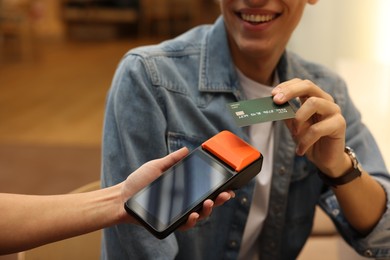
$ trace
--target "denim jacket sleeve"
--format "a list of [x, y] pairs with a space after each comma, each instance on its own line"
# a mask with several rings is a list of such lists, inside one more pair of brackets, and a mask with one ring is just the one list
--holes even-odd
[[[145, 65], [141, 59], [135, 55], [127, 55], [121, 62], [116, 72], [107, 100], [104, 127], [103, 152], [102, 165], [103, 169], [102, 182], [103, 187], [114, 185], [125, 179], [129, 174], [145, 162], [167, 154], [165, 139], [165, 129], [166, 125], [162, 108], [157, 102], [158, 97], [144, 68]], [[104, 235], [102, 249], [102, 259], [158, 259], [162, 257], [166, 259], [173, 259], [177, 252], [177, 243], [173, 235], [163, 240], [158, 240], [141, 227], [136, 225], [118, 225], [104, 230]], [[159, 248], [153, 252], [152, 248]], [[137, 250], [144, 247], [144, 250]]]
[[339, 88], [334, 93], [334, 97], [336, 101], [340, 106], [347, 123], [346, 144], [354, 149], [363, 168], [373, 177], [378, 181], [385, 191], [387, 198], [387, 202], [386, 209], [381, 219], [370, 233], [366, 236], [362, 236], [349, 225], [339, 208], [335, 195], [330, 191], [323, 195], [320, 201], [320, 205], [328, 214], [332, 219], [343, 237], [356, 251], [362, 255], [369, 257], [374, 257], [378, 259], [384, 258], [388, 259], [390, 256], [390, 234], [388, 231], [390, 227], [390, 177], [378, 147], [372, 135], [365, 125], [361, 122], [361, 115], [355, 107], [349, 95], [344, 83], [340, 81]]

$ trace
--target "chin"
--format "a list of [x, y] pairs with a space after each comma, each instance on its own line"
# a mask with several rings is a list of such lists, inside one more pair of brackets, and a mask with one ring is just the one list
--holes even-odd
[[265, 44], [258, 41], [244, 41], [239, 44], [239, 51], [244, 54], [254, 56], [264, 56], [265, 54], [270, 55], [268, 54], [272, 53], [274, 48], [268, 44]]

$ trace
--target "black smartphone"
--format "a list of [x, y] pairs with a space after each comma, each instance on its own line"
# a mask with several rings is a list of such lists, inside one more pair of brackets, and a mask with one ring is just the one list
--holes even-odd
[[179, 162], [166, 171], [156, 180], [126, 201], [125, 206], [126, 211], [140, 221], [152, 234], [161, 239], [167, 236], [186, 221], [190, 213], [200, 210], [203, 204], [206, 199], [214, 199], [223, 191], [230, 189], [236, 189], [245, 184], [261, 171], [262, 157], [260, 153], [257, 159], [238, 172], [230, 165], [216, 155], [202, 147], [199, 147], [192, 152]]

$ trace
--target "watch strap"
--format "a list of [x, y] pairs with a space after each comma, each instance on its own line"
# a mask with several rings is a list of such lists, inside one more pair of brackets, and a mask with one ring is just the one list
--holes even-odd
[[335, 178], [330, 177], [319, 171], [319, 175], [321, 179], [322, 179], [324, 183], [335, 188], [338, 186], [346, 184], [361, 176], [362, 172], [360, 165], [353, 150], [349, 147], [345, 147], [345, 151], [347, 154], [351, 159], [353, 167], [353, 169], [345, 174], [339, 177]]

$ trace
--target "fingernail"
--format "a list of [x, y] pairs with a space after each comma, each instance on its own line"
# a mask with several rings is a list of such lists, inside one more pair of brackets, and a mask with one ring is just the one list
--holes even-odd
[[303, 156], [304, 155], [301, 150], [299, 146], [296, 148], [296, 154], [299, 156]]
[[284, 93], [282, 92], [280, 92], [274, 96], [274, 99], [281, 101], [283, 101], [284, 97]]

